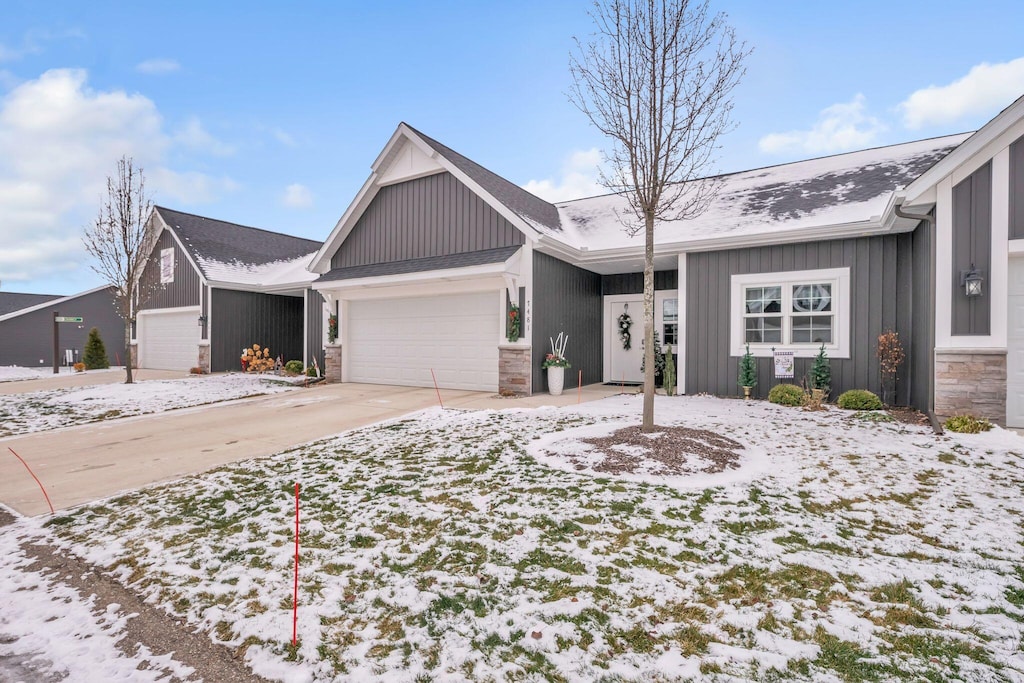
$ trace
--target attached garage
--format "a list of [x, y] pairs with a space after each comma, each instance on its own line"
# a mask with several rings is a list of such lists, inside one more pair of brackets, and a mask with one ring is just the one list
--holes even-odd
[[1006, 423], [1008, 427], [1024, 428], [1024, 258], [1011, 258], [1009, 264], [1008, 293], [1007, 358], [1007, 408]]
[[432, 368], [441, 388], [483, 391], [498, 391], [498, 363], [501, 317], [501, 299], [498, 291], [450, 295], [385, 299], [352, 300], [348, 305], [346, 351], [343, 357], [347, 370], [346, 381], [409, 386], [432, 386]]
[[201, 329], [198, 324], [199, 307], [184, 309], [176, 309], [172, 311], [141, 311], [137, 318], [138, 327], [137, 336], [140, 351], [139, 366], [143, 368], [187, 371], [198, 364], [198, 349]]

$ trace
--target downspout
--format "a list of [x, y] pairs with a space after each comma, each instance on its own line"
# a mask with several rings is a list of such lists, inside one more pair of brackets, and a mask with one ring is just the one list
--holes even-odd
[[936, 265], [935, 260], [936, 236], [937, 238], [935, 219], [932, 215], [903, 212], [901, 203], [896, 203], [894, 207], [894, 212], [897, 217], [926, 223], [930, 234], [929, 283], [929, 313], [930, 327], [929, 336], [931, 351], [928, 355], [928, 370], [931, 381], [931, 389], [928, 395], [928, 402], [925, 412], [930, 422], [934, 433], [942, 435], [943, 431], [942, 427], [934, 412], [935, 372], [934, 349], [934, 331], [936, 308], [936, 298], [935, 294], [936, 282]]

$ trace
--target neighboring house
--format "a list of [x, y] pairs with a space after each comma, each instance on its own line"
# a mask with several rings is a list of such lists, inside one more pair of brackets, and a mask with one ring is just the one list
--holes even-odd
[[64, 317], [83, 317], [83, 323], [58, 323], [58, 365], [64, 365], [68, 349], [76, 362], [81, 359], [90, 328], [95, 327], [99, 330], [111, 365], [123, 365], [124, 345], [124, 321], [117, 315], [111, 287], [103, 286], [71, 296], [42, 295], [0, 292], [0, 366], [53, 367], [54, 313]]
[[322, 363], [323, 300], [309, 288], [314, 277], [304, 267], [320, 246], [319, 242], [217, 220], [155, 206], [147, 227], [152, 248], [139, 285], [148, 294], [137, 309], [133, 343], [137, 367], [188, 371], [195, 366], [213, 372], [239, 369], [241, 351], [255, 343], [270, 348], [273, 357]]

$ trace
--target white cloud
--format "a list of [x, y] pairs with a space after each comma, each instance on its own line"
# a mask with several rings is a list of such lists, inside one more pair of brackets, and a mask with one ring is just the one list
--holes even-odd
[[164, 159], [183, 144], [165, 132], [163, 119], [154, 103], [144, 96], [117, 91], [94, 91], [87, 86], [87, 73], [82, 70], [50, 70], [38, 78], [17, 85], [0, 100], [0, 230], [4, 239], [0, 254], [0, 279], [7, 281], [36, 279], [81, 265], [86, 259], [81, 241], [82, 228], [93, 218], [105, 189], [105, 182], [119, 156], [128, 155], [144, 170], [148, 190], [159, 199], [168, 197], [185, 204], [209, 201], [238, 186], [230, 179], [168, 169]]
[[820, 112], [818, 120], [813, 127], [807, 130], [796, 130], [780, 133], [771, 133], [761, 138], [758, 143], [759, 150], [771, 154], [777, 154], [793, 152], [815, 154], [840, 152], [868, 147], [876, 141], [878, 135], [886, 130], [886, 126], [878, 119], [866, 113], [865, 99], [862, 94], [857, 94], [851, 102], [833, 104]]
[[308, 187], [298, 183], [295, 183], [288, 186], [285, 190], [282, 201], [286, 206], [294, 208], [306, 208], [312, 206], [313, 202], [313, 196]]
[[214, 138], [203, 126], [197, 117], [191, 117], [182, 128], [174, 134], [174, 141], [188, 148], [198, 151], [206, 152], [218, 156], [229, 156], [235, 152], [233, 147]]
[[597, 195], [608, 191], [599, 181], [602, 156], [597, 147], [587, 150], [581, 150], [571, 153], [563, 165], [561, 178], [557, 179], [529, 180], [522, 188], [548, 201], [555, 202]]
[[137, 72], [149, 75], [162, 75], [177, 72], [181, 68], [180, 63], [173, 59], [159, 58], [142, 61], [134, 67]]
[[982, 63], [971, 68], [967, 75], [947, 85], [941, 86], [933, 85], [913, 92], [908, 98], [898, 105], [905, 127], [912, 129], [918, 129], [928, 125], [950, 124], [972, 115], [991, 116], [1024, 94], [1024, 57], [1007, 62], [995, 64]]

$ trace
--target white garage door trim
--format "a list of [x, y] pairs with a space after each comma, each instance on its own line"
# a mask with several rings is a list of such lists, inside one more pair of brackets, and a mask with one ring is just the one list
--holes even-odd
[[1009, 427], [1024, 427], [1024, 257], [1010, 258], [1008, 275], [1007, 362], [1007, 385], [1006, 422]]
[[405, 386], [433, 386], [432, 368], [440, 388], [482, 391], [498, 391], [498, 349], [501, 318], [501, 292], [492, 291], [421, 297], [352, 300], [348, 302], [343, 357], [346, 381]]
[[143, 368], [187, 371], [198, 363], [198, 349], [201, 329], [198, 325], [199, 307], [172, 308], [138, 312], [138, 330], [139, 366]]

